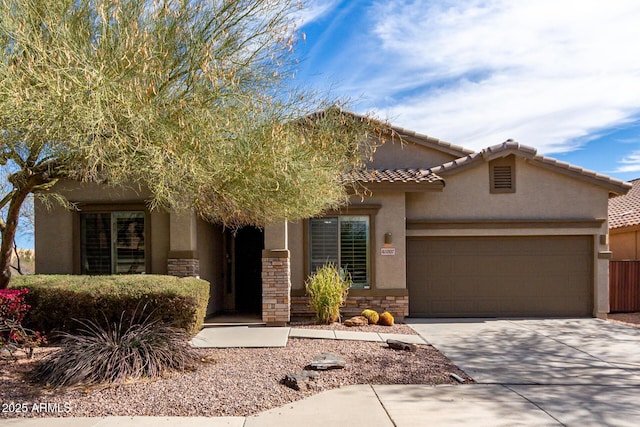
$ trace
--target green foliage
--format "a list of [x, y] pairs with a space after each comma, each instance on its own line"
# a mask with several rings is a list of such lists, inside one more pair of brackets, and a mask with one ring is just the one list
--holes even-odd
[[80, 384], [86, 385], [121, 382], [131, 379], [159, 377], [168, 371], [176, 370], [195, 369], [199, 358], [198, 354], [187, 343], [187, 336], [183, 330], [171, 327], [157, 320], [151, 320], [151, 315], [144, 316], [144, 308], [141, 313], [122, 313], [120, 319], [114, 322], [96, 322], [88, 320], [77, 321], [79, 329], [77, 334], [63, 333], [59, 349], [46, 357], [33, 374], [37, 381], [53, 387], [59, 387]]
[[388, 312], [382, 312], [379, 317], [378, 324], [385, 326], [393, 326], [394, 322], [394, 318], [392, 314]]
[[327, 264], [317, 270], [315, 274], [311, 275], [305, 283], [306, 292], [309, 297], [309, 306], [316, 314], [316, 320], [321, 323], [329, 324], [338, 320], [340, 316], [340, 308], [345, 302], [352, 280], [348, 277], [344, 278], [334, 264]]
[[365, 309], [361, 314], [361, 316], [363, 316], [368, 319], [369, 324], [377, 324], [379, 319], [379, 315], [375, 310], [369, 309]]
[[118, 321], [122, 312], [134, 313], [137, 307], [145, 305], [152, 311], [152, 320], [159, 320], [184, 330], [188, 335], [195, 335], [200, 329], [205, 316], [209, 297], [209, 282], [194, 278], [179, 278], [171, 276], [149, 275], [79, 276], [71, 275], [34, 275], [32, 276], [17, 276], [11, 279], [10, 287], [30, 289], [25, 301], [33, 308], [25, 320], [31, 328], [47, 332], [56, 331], [74, 332], [80, 326], [71, 319], [100, 319], [104, 317], [110, 322]]

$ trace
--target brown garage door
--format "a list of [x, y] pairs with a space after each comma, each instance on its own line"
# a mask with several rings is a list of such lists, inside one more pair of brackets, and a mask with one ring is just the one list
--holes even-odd
[[588, 236], [518, 236], [514, 237], [445, 237], [409, 238], [407, 244], [407, 275], [409, 294], [410, 316], [445, 317], [541, 316], [571, 316], [592, 314], [592, 238]]

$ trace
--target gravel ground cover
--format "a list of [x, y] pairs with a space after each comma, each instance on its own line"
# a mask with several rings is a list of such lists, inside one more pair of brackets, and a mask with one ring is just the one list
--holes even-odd
[[[2, 405], [0, 417], [69, 416], [247, 416], [301, 399], [322, 391], [353, 384], [433, 384], [456, 383], [449, 374], [454, 373], [470, 381], [468, 377], [432, 346], [426, 345], [419, 346], [416, 352], [391, 350], [383, 343], [329, 340], [291, 339], [285, 348], [264, 348], [198, 349], [204, 362], [198, 371], [171, 374], [162, 379], [139, 381], [114, 386], [52, 390], [32, 385], [24, 376], [51, 348], [37, 349], [35, 359], [10, 362], [0, 360], [0, 401]], [[320, 353], [334, 353], [348, 361], [345, 369], [320, 372], [316, 380], [298, 392], [279, 383], [285, 375], [298, 373]], [[368, 326], [359, 330], [375, 331], [379, 328], [388, 333], [415, 333], [406, 324], [392, 327]], [[50, 404], [44, 411], [41, 403]], [[300, 324], [293, 327], [313, 327]], [[26, 412], [16, 412], [18, 406]]]

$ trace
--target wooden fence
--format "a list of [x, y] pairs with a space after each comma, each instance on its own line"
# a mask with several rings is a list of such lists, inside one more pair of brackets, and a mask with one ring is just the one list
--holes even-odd
[[640, 261], [610, 261], [609, 266], [609, 290], [610, 312], [640, 312]]

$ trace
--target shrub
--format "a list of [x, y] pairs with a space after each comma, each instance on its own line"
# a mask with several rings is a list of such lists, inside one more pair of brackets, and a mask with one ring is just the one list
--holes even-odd
[[377, 324], [379, 319], [379, 315], [375, 310], [367, 309], [361, 313], [361, 316], [363, 316], [368, 319], [369, 324]]
[[340, 308], [345, 302], [351, 284], [351, 280], [349, 276], [343, 277], [334, 264], [327, 264], [318, 269], [315, 274], [311, 275], [305, 283], [306, 292], [309, 297], [309, 307], [316, 315], [317, 322], [328, 324], [337, 321], [340, 317]]
[[33, 308], [25, 320], [29, 327], [47, 332], [56, 331], [74, 332], [80, 325], [70, 319], [99, 319], [105, 316], [109, 322], [118, 321], [122, 312], [134, 313], [137, 307], [147, 305], [153, 313], [153, 318], [185, 330], [190, 337], [199, 331], [205, 316], [209, 295], [209, 285], [206, 281], [194, 278], [180, 278], [171, 276], [151, 275], [122, 275], [100, 276], [58, 275], [35, 275], [31, 276], [17, 276], [11, 279], [10, 287], [28, 287], [27, 303]]
[[28, 289], [0, 289], [0, 351], [6, 351], [12, 356], [15, 351], [20, 350], [24, 351], [28, 358], [32, 357], [33, 349], [46, 342], [45, 338], [41, 333], [33, 331], [24, 327], [22, 323], [25, 316], [29, 311], [30, 307], [24, 300], [25, 295], [28, 293]]
[[63, 332], [59, 349], [45, 358], [36, 368], [33, 374], [36, 381], [54, 387], [60, 387], [81, 384], [86, 385], [123, 382], [128, 379], [149, 378], [158, 377], [169, 371], [176, 370], [195, 369], [199, 358], [198, 353], [186, 343], [188, 338], [184, 330], [172, 327], [158, 320], [151, 320], [151, 314], [143, 318], [144, 308], [141, 314], [128, 316], [123, 311], [118, 322], [109, 322], [99, 323], [88, 320], [75, 321], [80, 325], [77, 335]]
[[393, 326], [394, 322], [394, 318], [392, 314], [388, 312], [384, 312], [380, 315], [379, 319], [378, 324], [385, 326]]

